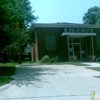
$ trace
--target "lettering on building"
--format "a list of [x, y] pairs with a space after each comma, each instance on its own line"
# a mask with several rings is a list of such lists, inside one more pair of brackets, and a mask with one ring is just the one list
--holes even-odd
[[67, 33], [93, 33], [95, 31], [92, 29], [80, 28], [66, 28], [63, 30]]

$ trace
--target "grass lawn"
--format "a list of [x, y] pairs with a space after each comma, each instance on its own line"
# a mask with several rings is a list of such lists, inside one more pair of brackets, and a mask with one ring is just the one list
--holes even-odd
[[85, 68], [91, 69], [96, 71], [100, 71], [100, 67], [87, 67]]
[[[0, 82], [0, 86], [10, 83], [13, 79], [14, 78], [10, 78], [10, 76], [15, 74], [16, 68], [15, 66], [19, 64], [18, 63], [14, 63], [12, 62], [10, 63], [0, 63], [0, 77], [1, 75]], [[7, 77], [4, 78], [1, 76], [9, 76], [6, 78]]]
[[87, 64], [83, 64], [80, 62], [58, 62], [56, 63], [40, 63], [43, 65], [47, 64], [50, 65], [63, 65], [68, 64], [78, 66], [91, 66]]
[[10, 62], [8, 63], [0, 63], [0, 67], [3, 66], [9, 67], [10, 66], [15, 66], [19, 64], [16, 62]]
[[0, 86], [2, 86], [9, 83], [14, 79], [12, 78], [8, 77], [10, 78], [0, 78]]
[[16, 70], [15, 66], [19, 64], [17, 63], [0, 63], [0, 76], [10, 76], [15, 74], [15, 68]]
[[[99, 71], [100, 73], [100, 67], [85, 67], [92, 70]], [[95, 76], [93, 77], [100, 78], [100, 76]]]
[[95, 76], [93, 77], [100, 78], [100, 76]]

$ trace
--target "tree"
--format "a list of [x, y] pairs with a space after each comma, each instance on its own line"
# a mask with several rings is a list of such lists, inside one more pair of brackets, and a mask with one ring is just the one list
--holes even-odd
[[33, 9], [31, 8], [29, 0], [0, 0], [0, 57], [2, 54], [2, 58], [5, 59], [10, 58], [10, 60], [13, 60], [13, 58], [16, 58], [16, 54], [18, 54], [19, 60], [19, 65], [21, 62], [21, 54], [24, 50], [25, 46], [28, 44], [29, 38], [28, 29], [32, 22], [33, 22], [39, 17], [36, 17], [32, 14], [35, 12], [31, 10]]
[[97, 20], [96, 25], [100, 25], [100, 19], [98, 19], [98, 22]]
[[96, 23], [100, 18], [100, 7], [95, 6], [90, 8], [89, 8], [87, 12], [84, 14], [83, 19], [83, 23], [86, 24], [96, 24]]
[[10, 14], [8, 11], [8, 13], [10, 16], [10, 20], [15, 22], [16, 24], [16, 28], [18, 43], [18, 52], [19, 64], [21, 64], [21, 35], [22, 31], [24, 31], [30, 23], [31, 23], [38, 18], [34, 16], [32, 10], [30, 6], [30, 4], [29, 0], [14, 0], [16, 1], [12, 1], [11, 4], [10, 2], [8, 8], [10, 12]]
[[0, 61], [1, 59], [1, 58], [6, 61], [6, 57], [4, 57], [4, 53], [2, 53], [2, 50], [5, 46], [10, 44], [10, 35], [8, 31], [7, 26], [8, 20], [6, 11], [3, 6], [6, 4], [7, 4], [7, 0], [0, 0]]

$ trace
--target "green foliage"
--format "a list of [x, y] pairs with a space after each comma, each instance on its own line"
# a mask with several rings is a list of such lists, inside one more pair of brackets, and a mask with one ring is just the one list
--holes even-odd
[[[5, 46], [1, 51], [3, 55], [2, 59], [3, 58], [6, 58], [7, 61], [17, 61], [18, 59], [18, 45], [17, 41], [14, 41], [14, 42], [10, 44]], [[29, 37], [27, 33], [27, 31], [23, 31], [25, 32], [21, 32], [21, 37], [20, 41], [21, 49], [21, 55], [23, 55], [23, 53], [29, 41]]]
[[9, 61], [16, 61], [18, 58], [18, 47], [17, 43], [13, 43], [9, 45], [8, 45], [3, 49], [2, 50], [2, 54], [4, 54], [4, 57]]
[[19, 62], [10, 62], [8, 63], [0, 63], [0, 67], [14, 67], [19, 64], [17, 63]]
[[39, 62], [43, 63], [47, 63], [50, 62], [50, 57], [48, 55], [44, 55], [46, 56], [43, 56], [41, 61]]
[[84, 14], [83, 19], [83, 23], [86, 24], [96, 24], [96, 23], [100, 18], [100, 7], [95, 6], [90, 8], [89, 8], [87, 12]]
[[99, 71], [100, 73], [100, 67], [85, 67], [92, 70]]
[[98, 22], [97, 20], [96, 25], [100, 25], [100, 19], [98, 19]]
[[55, 63], [58, 62], [58, 57], [53, 57], [55, 58], [51, 58], [50, 61], [51, 63]]
[[51, 55], [53, 54], [49, 55], [50, 57], [50, 61], [51, 63], [55, 63], [59, 61], [59, 59], [57, 55]]
[[28, 0], [10, 0], [9, 3], [4, 5], [5, 9], [6, 7], [7, 13], [9, 16], [9, 20], [14, 21], [14, 22], [18, 21], [21, 23], [19, 24], [25, 25], [29, 25], [27, 24], [31, 23], [39, 17], [36, 17], [33, 15], [34, 11], [32, 11], [32, 7], [30, 5], [30, 1]]
[[46, 56], [43, 56], [41, 61], [39, 62], [44, 63], [54, 63], [58, 62], [58, 57], [54, 55], [52, 57], [50, 54], [50, 58], [48, 55], [44, 55]]
[[0, 78], [0, 86], [2, 86], [9, 83], [15, 79], [9, 77], [7, 78]]
[[[29, 0], [0, 0], [0, 56], [1, 56], [0, 58], [6, 60], [11, 60], [15, 59], [15, 56], [17, 56], [18, 48], [18, 39], [21, 47], [21, 52], [22, 54], [26, 46], [30, 41], [28, 29], [30, 24], [35, 21], [38, 17], [35, 17], [33, 14], [34, 11], [32, 11], [32, 6], [31, 8], [30, 4]], [[19, 25], [17, 29], [17, 26], [17, 22], [19, 22]]]

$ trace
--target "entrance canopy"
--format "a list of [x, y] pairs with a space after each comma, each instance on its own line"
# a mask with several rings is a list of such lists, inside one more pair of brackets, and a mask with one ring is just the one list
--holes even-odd
[[64, 32], [64, 34], [63, 32], [61, 36], [63, 36], [67, 35], [71, 37], [82, 37], [91, 36], [95, 36], [97, 34], [95, 33], [68, 33]]

